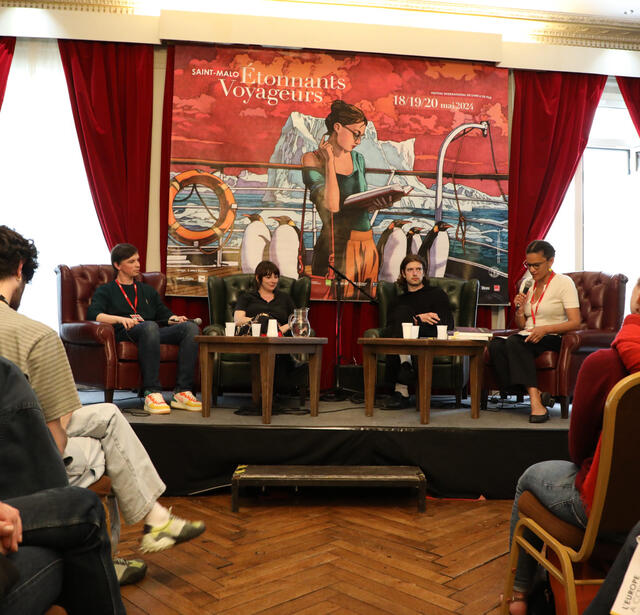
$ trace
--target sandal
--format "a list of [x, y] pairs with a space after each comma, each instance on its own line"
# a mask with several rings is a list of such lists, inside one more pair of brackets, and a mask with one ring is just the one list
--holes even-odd
[[[507, 602], [509, 606], [508, 612], [512, 615], [526, 615], [527, 611], [527, 599], [524, 594], [520, 596], [513, 595]], [[523, 603], [525, 607], [520, 607], [516, 609], [516, 613], [511, 610], [511, 605], [514, 605], [518, 603]], [[501, 593], [500, 598], [500, 603], [501, 605], [503, 600], [503, 596]]]

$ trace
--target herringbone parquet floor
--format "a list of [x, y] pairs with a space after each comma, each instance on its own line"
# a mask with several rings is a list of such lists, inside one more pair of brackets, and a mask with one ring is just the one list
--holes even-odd
[[[403, 491], [381, 490], [348, 496], [309, 490], [297, 495], [285, 490], [242, 499], [239, 514], [230, 512], [230, 494], [190, 498], [162, 498], [163, 503], [185, 518], [206, 520], [207, 529], [201, 537], [164, 552], [144, 555], [149, 568], [146, 578], [138, 585], [122, 588], [128, 615], [150, 614], [301, 615], [353, 614], [364, 615], [446, 615], [454, 613], [464, 615], [495, 614], [505, 572], [510, 501], [456, 501], [428, 500], [426, 514], [417, 513], [414, 497]], [[142, 529], [140, 524], [124, 528], [119, 555], [141, 557], [136, 550]]]

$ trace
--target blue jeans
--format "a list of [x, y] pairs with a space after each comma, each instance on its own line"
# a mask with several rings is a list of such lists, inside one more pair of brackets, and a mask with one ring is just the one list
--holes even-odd
[[20, 572], [19, 580], [0, 604], [1, 615], [26, 615], [44, 612], [54, 601], [64, 607], [70, 615], [91, 613], [109, 615], [125, 613], [111, 557], [110, 539], [106, 532], [104, 512], [98, 496], [89, 490], [73, 487], [63, 487], [38, 492], [31, 495], [8, 499], [5, 503], [19, 509], [23, 526], [23, 541], [17, 553], [8, 556]]
[[[531, 491], [542, 504], [556, 516], [564, 521], [582, 528], [586, 526], [587, 518], [580, 494], [575, 487], [575, 482], [578, 466], [568, 461], [552, 460], [538, 463], [531, 466], [523, 473], [518, 482], [512, 510], [510, 529], [510, 546], [516, 524], [519, 518], [517, 504], [520, 495], [525, 491]], [[515, 576], [514, 591], [526, 592], [530, 589], [537, 563], [531, 556], [520, 550]], [[523, 536], [535, 546], [540, 547], [542, 543], [530, 532], [526, 529]]]
[[198, 345], [193, 338], [200, 333], [197, 325], [190, 321], [167, 326], [162, 328], [154, 321], [145, 321], [127, 330], [120, 331], [118, 335], [118, 341], [131, 341], [137, 344], [138, 350], [138, 356], [145, 394], [162, 391], [159, 377], [160, 363], [160, 344], [167, 344], [178, 345], [178, 364], [175, 392], [193, 390], [193, 381], [198, 353]]

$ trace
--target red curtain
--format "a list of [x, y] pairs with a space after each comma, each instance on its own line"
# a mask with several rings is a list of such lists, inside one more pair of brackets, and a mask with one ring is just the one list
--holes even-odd
[[59, 40], [59, 48], [68, 86], [72, 109], [89, 184], [101, 227], [109, 249], [121, 242], [133, 243], [138, 248], [143, 268], [146, 257], [147, 239], [153, 93], [153, 49], [152, 45]]
[[524, 272], [523, 262], [527, 245], [530, 241], [544, 237], [555, 218], [588, 140], [593, 118], [606, 81], [606, 76], [565, 73], [515, 70], [515, 97], [512, 127], [509, 181], [509, 276], [510, 296], [514, 295], [516, 282]]
[[0, 37], [0, 107], [2, 106], [6, 85], [14, 51], [16, 39], [13, 37]]
[[640, 79], [627, 77], [616, 77], [618, 85], [635, 127], [638, 133], [640, 134]]

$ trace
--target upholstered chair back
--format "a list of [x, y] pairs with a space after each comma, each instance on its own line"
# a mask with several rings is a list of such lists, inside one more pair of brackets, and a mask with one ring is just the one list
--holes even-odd
[[[112, 265], [100, 264], [98, 265], [79, 265], [70, 267], [65, 265], [60, 265], [56, 268], [58, 283], [59, 317], [60, 324], [70, 322], [86, 320], [87, 311], [94, 293], [97, 287], [113, 280], [115, 275]], [[166, 287], [166, 276], [160, 272], [150, 272], [139, 275], [138, 280], [150, 285], [164, 298]]]

